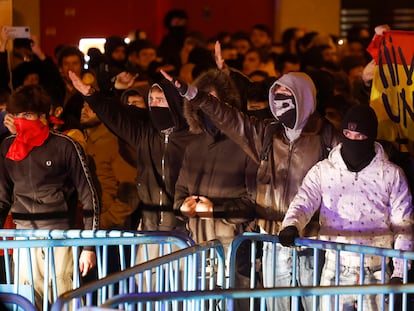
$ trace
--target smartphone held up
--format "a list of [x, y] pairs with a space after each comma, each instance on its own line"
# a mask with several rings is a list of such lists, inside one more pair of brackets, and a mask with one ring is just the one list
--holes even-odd
[[8, 34], [10, 38], [25, 38], [30, 39], [30, 27], [24, 26], [8, 26], [7, 29]]

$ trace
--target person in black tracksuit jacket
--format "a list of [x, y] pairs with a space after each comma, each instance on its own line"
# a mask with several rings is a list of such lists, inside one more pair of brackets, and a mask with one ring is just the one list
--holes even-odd
[[[78, 201], [82, 204], [84, 229], [89, 230], [99, 229], [99, 200], [91, 176], [82, 147], [68, 136], [49, 130], [46, 119], [50, 109], [51, 99], [43, 88], [38, 85], [29, 85], [16, 89], [7, 105], [7, 110], [13, 119], [14, 129], [16, 133], [5, 138], [0, 145], [0, 227], [4, 225], [7, 215], [11, 210], [13, 220], [16, 225], [16, 229], [41, 229], [48, 230], [57, 229], [64, 230], [74, 228], [75, 218], [78, 208]], [[25, 248], [14, 252], [13, 257], [19, 254], [19, 268], [19, 283], [33, 285], [35, 293], [35, 301], [37, 308], [42, 305], [43, 295], [44, 273], [43, 269], [45, 257], [43, 248], [33, 248], [31, 252], [31, 263]], [[54, 249], [55, 267], [58, 295], [73, 289], [73, 256], [71, 247], [59, 247]], [[83, 247], [79, 260], [79, 268], [84, 277], [96, 263], [96, 258], [93, 246]], [[28, 266], [32, 266], [32, 274], [28, 270]]]

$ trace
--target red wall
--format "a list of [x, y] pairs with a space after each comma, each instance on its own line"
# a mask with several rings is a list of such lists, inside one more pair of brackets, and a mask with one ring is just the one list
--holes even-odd
[[42, 46], [48, 55], [52, 55], [57, 44], [78, 44], [80, 38], [91, 37], [105, 37], [111, 35], [127, 36], [130, 31], [138, 28], [146, 31], [149, 37], [157, 45], [165, 32], [163, 25], [163, 16], [171, 8], [181, 8], [186, 10], [190, 16], [189, 25], [190, 30], [199, 30], [208, 38], [221, 31], [249, 30], [252, 25], [259, 23], [263, 23], [273, 28], [273, 9], [275, 0], [246, 0], [242, 1], [226, 0], [146, 0], [58, 0], [40, 0], [40, 22]]

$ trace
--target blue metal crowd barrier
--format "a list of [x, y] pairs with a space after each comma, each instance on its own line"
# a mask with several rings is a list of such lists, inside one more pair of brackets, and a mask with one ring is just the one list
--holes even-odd
[[[358, 311], [363, 311], [364, 294], [377, 294], [382, 298], [381, 310], [393, 310], [394, 295], [402, 293], [403, 310], [409, 310], [408, 294], [414, 294], [414, 284], [407, 284], [409, 265], [414, 258], [414, 252], [410, 252], [366, 246], [345, 244], [309, 239], [296, 239], [296, 247], [292, 248], [293, 283], [291, 287], [277, 287], [276, 285], [266, 288], [259, 286], [257, 277], [260, 273], [258, 266], [260, 259], [259, 251], [264, 243], [278, 244], [278, 236], [253, 233], [246, 233], [235, 238], [229, 248], [227, 262], [222, 244], [216, 240], [197, 245], [186, 237], [175, 237], [174, 233], [99, 231], [51, 231], [27, 230], [24, 234], [37, 240], [8, 240], [0, 241], [0, 249], [29, 249], [35, 247], [51, 248], [61, 246], [71, 246], [74, 250], [74, 257], [79, 256], [79, 247], [90, 245], [97, 246], [98, 266], [101, 266], [99, 279], [80, 286], [74, 283], [74, 289], [60, 296], [52, 305], [52, 311], [82, 308], [87, 310], [112, 307], [127, 310], [241, 310], [234, 306], [243, 299], [243, 310], [266, 310], [266, 301], [280, 297], [291, 297], [293, 310], [299, 310], [299, 298], [311, 295], [314, 302], [312, 310], [317, 310], [317, 303], [320, 297], [329, 295], [335, 298], [335, 304], [332, 310], [342, 310], [338, 303], [338, 297], [345, 295], [352, 295], [356, 297]], [[337, 261], [336, 280], [339, 280], [340, 252], [355, 253], [361, 261], [359, 285], [348, 286], [337, 283], [333, 286], [320, 286], [318, 274], [314, 273], [313, 286], [299, 286], [296, 282], [296, 262], [299, 250], [310, 249], [314, 255], [314, 269], [319, 269], [319, 250], [328, 250], [336, 254]], [[120, 272], [106, 276], [104, 268], [107, 254], [99, 249], [111, 245], [135, 247], [137, 245], [160, 244], [167, 243], [166, 251], [162, 246], [157, 258], [151, 257], [146, 250], [141, 264], [135, 265], [134, 259]], [[237, 273], [236, 254], [242, 244], [248, 242], [250, 268], [249, 285], [242, 289], [236, 281]], [[381, 256], [382, 284], [364, 284], [364, 259], [370, 255]], [[403, 285], [387, 285], [385, 279], [386, 264], [388, 258], [402, 258], [404, 263]], [[0, 235], [7, 237], [21, 237], [22, 233], [17, 230], [0, 230]], [[174, 251], [170, 246], [177, 243], [179, 251]], [[275, 271], [284, 267], [273, 266]], [[46, 296], [43, 301], [51, 299]], [[116, 286], [119, 291], [113, 291]], [[389, 304], [384, 302], [389, 299]], [[275, 250], [274, 256], [278, 255]], [[13, 287], [19, 286], [14, 283]]]
[[[157, 246], [159, 250], [157, 256], [162, 256], [178, 249], [182, 249], [194, 245], [194, 241], [182, 232], [164, 232], [160, 231], [154, 232], [135, 231], [99, 230], [95, 231], [89, 230], [34, 230], [0, 229], [0, 247], [7, 255], [12, 249], [14, 256], [4, 255], [6, 284], [1, 284], [0, 291], [24, 295], [34, 304], [35, 300], [33, 271], [31, 264], [23, 268], [19, 263], [22, 252], [31, 260], [31, 250], [41, 248], [44, 255], [44, 274], [42, 310], [47, 311], [50, 305], [58, 297], [58, 293], [56, 281], [54, 249], [61, 246], [71, 247], [73, 258], [73, 289], [80, 287], [80, 280], [78, 260], [81, 248], [87, 246], [92, 246], [96, 248], [97, 268], [97, 279], [105, 278], [108, 273], [108, 256], [119, 256], [120, 271], [136, 265], [137, 252], [148, 253], [147, 248]], [[102, 303], [115, 294], [113, 287], [102, 287], [95, 298]], [[30, 285], [20, 284], [16, 281], [24, 269], [29, 275]], [[108, 246], [116, 246], [118, 252], [115, 254], [108, 251]], [[124, 284], [118, 288], [120, 293], [126, 293], [125, 289], [128, 285]], [[127, 263], [125, 253], [130, 252], [130, 259]], [[143, 257], [148, 259], [147, 254]], [[90, 295], [88, 299], [93, 300]]]
[[[342, 295], [352, 295], [357, 297], [357, 310], [363, 311], [363, 297], [368, 294], [381, 295], [383, 303], [380, 310], [394, 310], [393, 300], [396, 294], [402, 293], [403, 310], [411, 310], [406, 295], [414, 293], [414, 284], [407, 283], [409, 262], [414, 259], [414, 253], [374, 247], [330, 242], [310, 239], [296, 239], [296, 248], [292, 248], [293, 254], [292, 262], [295, 268], [295, 259], [299, 248], [310, 248], [314, 254], [314, 268], [318, 270], [318, 250], [331, 250], [336, 252], [339, 266], [339, 253], [344, 252], [355, 253], [360, 259], [362, 264], [360, 280], [364, 279], [364, 270], [363, 265], [365, 256], [373, 255], [380, 256], [385, 272], [385, 263], [387, 258], [395, 257], [404, 259], [404, 268], [403, 285], [395, 285], [383, 284], [365, 284], [361, 280], [358, 285], [342, 285], [338, 283], [333, 286], [320, 286], [318, 276], [314, 277], [312, 286], [298, 286], [294, 280], [292, 287], [280, 287], [274, 286], [270, 288], [256, 287], [257, 283], [253, 281], [257, 274], [257, 251], [262, 246], [257, 243], [278, 243], [278, 237], [264, 234], [246, 233], [235, 238], [230, 247], [228, 262], [228, 267], [219, 270], [227, 271], [228, 282], [223, 283], [225, 275], [211, 280], [210, 286], [186, 286], [170, 288], [166, 290], [143, 291], [117, 295], [100, 304], [96, 309], [89, 305], [81, 310], [95, 310], [110, 308], [133, 310], [144, 310], [240, 310], [240, 303], [237, 308], [234, 303], [243, 299], [243, 310], [266, 310], [266, 300], [284, 297], [292, 297], [292, 310], [301, 310], [298, 304], [300, 297], [311, 296], [315, 302], [322, 296], [331, 296], [336, 298]], [[153, 260], [87, 285], [83, 286], [60, 297], [52, 307], [52, 311], [59, 311], [72, 299], [82, 297], [91, 291], [95, 291], [104, 286], [115, 283], [132, 276], [143, 275], [146, 271], [164, 267], [168, 267], [178, 260], [187, 259], [190, 264], [179, 272], [183, 274], [189, 271], [184, 280], [196, 280], [198, 274], [208, 270], [204, 260], [191, 258], [191, 254], [201, 254], [207, 250], [218, 250], [218, 253], [224, 253], [221, 244], [216, 241], [210, 241]], [[249, 288], [242, 288], [236, 287], [236, 253], [241, 244], [246, 241], [250, 242], [251, 255], [250, 260], [251, 281]], [[338, 298], [332, 310], [344, 310], [338, 304]], [[297, 269], [293, 268], [293, 279], [296, 279]], [[336, 279], [339, 280], [339, 268], [336, 272]], [[203, 280], [207, 278], [208, 273], [204, 272]], [[157, 275], [163, 277], [173, 272]], [[384, 303], [385, 298], [389, 298], [389, 304]], [[318, 310], [316, 302], [312, 310]], [[274, 269], [284, 269], [275, 265]], [[221, 259], [217, 267], [225, 260]]]
[[37, 311], [36, 308], [32, 303], [32, 302], [25, 297], [21, 295], [13, 293], [6, 293], [0, 292], [0, 310], [4, 310], [25, 311]]
[[[142, 294], [134, 293], [123, 295], [118, 295], [109, 299], [99, 307], [91, 309], [87, 308], [80, 310], [95, 310], [118, 309], [119, 306], [132, 305], [147, 302], [163, 302], [164, 304], [176, 302], [195, 301], [199, 301], [200, 305], [203, 301], [210, 300], [224, 300], [228, 302], [239, 299], [254, 299], [284, 297], [287, 296], [291, 297], [314, 296], [346, 294], [348, 295], [357, 293], [362, 295], [371, 294], [387, 294], [391, 292], [395, 294], [404, 293], [414, 293], [414, 284], [392, 285], [361, 285], [357, 286], [357, 291], [355, 286], [294, 287], [281, 287], [249, 289], [219, 289], [204, 291], [183, 291], [171, 293], [146, 293]], [[227, 303], [225, 310], [232, 310], [239, 311], [235, 308], [231, 304]], [[256, 310], [266, 311], [265, 305], [261, 304]], [[398, 311], [391, 304], [389, 308], [381, 310]], [[406, 311], [412, 309], [402, 309]], [[336, 308], [334, 310], [343, 310]]]
[[[299, 238], [295, 240], [295, 247], [291, 249], [293, 253], [292, 260], [292, 287], [288, 287], [284, 289], [273, 284], [275, 291], [270, 290], [267, 294], [261, 295], [252, 295], [249, 302], [249, 306], [248, 310], [255, 310], [258, 304], [254, 305], [254, 297], [260, 298], [260, 309], [264, 308], [266, 298], [288, 296], [292, 296], [292, 310], [299, 310], [299, 296], [313, 296], [313, 310], [318, 310], [317, 303], [320, 295], [335, 295], [335, 302], [334, 311], [341, 310], [338, 299], [339, 295], [351, 294], [355, 295], [357, 300], [356, 307], [358, 311], [363, 311], [363, 294], [382, 294], [382, 310], [388, 310], [388, 305], [384, 302], [389, 298], [389, 310], [393, 310], [394, 295], [396, 290], [403, 292], [402, 299], [402, 310], [414, 310], [413, 302], [408, 302], [408, 294], [414, 293], [412, 284], [407, 284], [408, 280], [408, 272], [410, 268], [410, 264], [414, 259], [414, 252], [404, 251], [367, 246], [331, 242], [312, 239]], [[272, 243], [274, 252], [273, 257], [277, 257], [276, 249], [276, 245], [279, 241], [277, 236], [255, 233], [244, 233], [233, 240], [229, 248], [229, 284], [228, 288], [233, 289], [238, 288], [235, 283], [237, 271], [236, 256], [237, 251], [242, 243], [248, 242], [250, 250], [250, 266], [249, 287], [252, 292], [260, 291], [264, 289], [257, 288], [257, 277], [258, 273], [257, 260], [257, 249], [262, 246], [258, 246], [259, 243]], [[343, 286], [339, 283], [340, 265], [340, 256], [341, 252], [347, 252], [356, 254], [359, 258], [360, 265], [359, 272], [359, 284], [354, 286]], [[309, 248], [313, 254], [313, 278], [311, 287], [299, 287], [297, 283], [297, 265], [298, 251]], [[336, 259], [336, 269], [335, 274], [336, 286], [332, 287], [326, 286], [319, 286], [319, 272], [321, 268], [320, 253], [318, 250], [331, 251], [335, 253]], [[382, 285], [372, 285], [364, 284], [364, 258], [370, 255], [374, 255], [380, 257], [381, 265], [381, 279]], [[388, 268], [387, 258], [400, 258], [404, 260], [403, 281], [404, 285], [397, 287], [386, 284], [387, 280], [385, 275]], [[275, 264], [272, 268], [275, 272], [287, 267], [279, 267]], [[232, 310], [232, 301], [230, 298], [228, 304], [230, 310]], [[413, 309], [406, 309], [409, 307]]]
[[[76, 301], [75, 306], [78, 307], [81, 300], [85, 301], [85, 297], [105, 287], [117, 284], [128, 279], [132, 278], [137, 282], [135, 290], [131, 290], [128, 294], [121, 295], [126, 296], [135, 294], [142, 297], [157, 292], [168, 296], [179, 292], [202, 291], [210, 292], [216, 288], [224, 286], [225, 262], [224, 248], [218, 240], [213, 240], [208, 242], [203, 243], [186, 248], [127, 269], [121, 272], [110, 275], [105, 278], [84, 285], [74, 290], [61, 295], [52, 306], [52, 311], [56, 311], [67, 310], [71, 302]], [[148, 300], [143, 300], [135, 305], [131, 304], [127, 306], [120, 306], [120, 308], [127, 310], [172, 310], [176, 311], [181, 310], [187, 311], [200, 310], [216, 310], [216, 306], [224, 311], [224, 301], [220, 299], [207, 299], [205, 303], [190, 299], [180, 304], [177, 300], [170, 303], [157, 303], [153, 304]], [[160, 286], [145, 288], [143, 281], [144, 278], [152, 279], [151, 276], [154, 276]], [[87, 302], [84, 305], [85, 310], [90, 310], [91, 304]]]

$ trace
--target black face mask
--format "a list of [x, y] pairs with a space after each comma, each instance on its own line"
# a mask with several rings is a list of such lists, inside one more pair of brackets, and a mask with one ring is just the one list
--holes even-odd
[[352, 140], [345, 137], [343, 140], [343, 144], [341, 150], [341, 154], [344, 161], [350, 171], [354, 172], [358, 172], [370, 164], [370, 163], [375, 156], [375, 151], [374, 142], [372, 139], [358, 140]]
[[274, 96], [274, 100], [273, 104], [275, 108], [274, 110], [276, 113], [275, 117], [283, 124], [287, 127], [293, 129], [295, 125], [296, 121], [296, 104], [295, 99], [293, 95], [275, 94]]
[[172, 115], [169, 108], [167, 107], [151, 107], [150, 110], [150, 117], [153, 124], [156, 129], [160, 131], [170, 128], [174, 127], [174, 121], [172, 117]]

